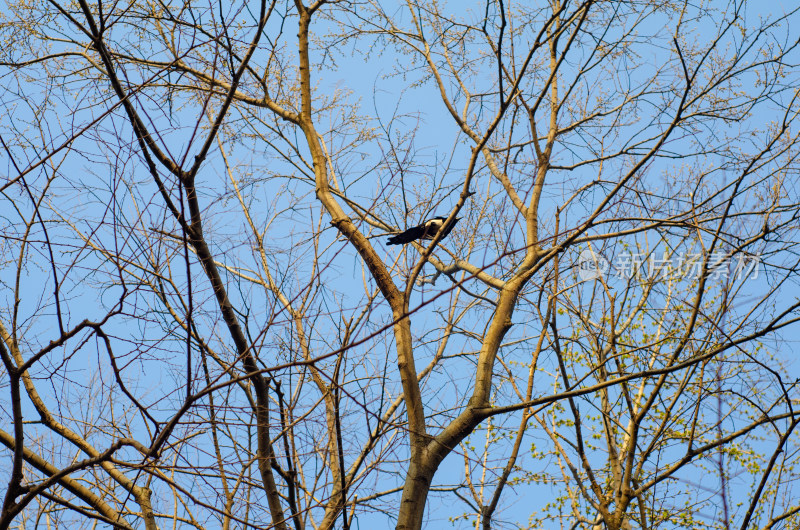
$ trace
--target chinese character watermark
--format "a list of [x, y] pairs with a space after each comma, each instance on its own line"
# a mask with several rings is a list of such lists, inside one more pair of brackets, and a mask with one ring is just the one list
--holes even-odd
[[758, 279], [760, 256], [742, 253], [732, 255], [722, 252], [715, 252], [707, 256], [701, 253], [678, 253], [668, 254], [664, 252], [660, 257], [654, 254], [626, 253], [619, 255], [610, 261], [600, 254], [590, 249], [585, 249], [580, 252], [577, 265], [579, 277], [585, 281], [601, 278], [609, 274], [621, 279], [641, 278], [656, 279], [676, 276], [688, 279], [699, 279], [705, 265], [707, 269], [706, 276], [712, 280], [731, 280]]

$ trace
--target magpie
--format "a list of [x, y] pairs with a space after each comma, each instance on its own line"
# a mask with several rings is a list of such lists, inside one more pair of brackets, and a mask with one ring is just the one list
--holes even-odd
[[[403, 232], [389, 238], [387, 243], [388, 245], [405, 244], [420, 239], [432, 240], [437, 234], [447, 218], [445, 217], [437, 216], [420, 225], [410, 228]], [[460, 218], [456, 217], [441, 238], [447, 236]]]

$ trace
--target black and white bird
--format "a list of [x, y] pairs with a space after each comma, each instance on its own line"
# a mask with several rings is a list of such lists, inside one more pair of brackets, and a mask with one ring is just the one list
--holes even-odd
[[[410, 228], [399, 234], [397, 234], [389, 238], [387, 244], [389, 245], [406, 244], [415, 240], [422, 239], [432, 240], [437, 234], [443, 225], [447, 218], [445, 217], [437, 216], [420, 225]], [[456, 217], [442, 236], [442, 238], [447, 236], [460, 218]]]

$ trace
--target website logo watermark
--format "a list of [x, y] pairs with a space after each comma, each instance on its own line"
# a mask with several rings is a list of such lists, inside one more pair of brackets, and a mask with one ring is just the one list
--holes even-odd
[[701, 253], [683, 253], [663, 254], [659, 257], [652, 253], [626, 253], [616, 256], [611, 261], [599, 253], [587, 248], [581, 251], [577, 261], [578, 276], [584, 281], [613, 276], [620, 279], [642, 278], [646, 279], [673, 278], [677, 277], [695, 280], [700, 278], [707, 255], [708, 278], [714, 280], [738, 280], [758, 278], [761, 259], [759, 255], [740, 253], [732, 255], [722, 252], [715, 252], [708, 255]]
[[610, 265], [609, 261], [601, 255], [596, 253], [592, 250], [587, 248], [581, 251], [578, 262], [578, 273], [580, 278], [585, 281], [596, 279], [602, 277], [608, 272]]

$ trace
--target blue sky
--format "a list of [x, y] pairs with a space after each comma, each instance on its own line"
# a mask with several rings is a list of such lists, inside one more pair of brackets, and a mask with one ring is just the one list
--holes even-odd
[[[179, 233], [147, 173], [127, 122], [107, 86], [74, 75], [65, 87], [52, 84], [41, 70], [30, 80], [4, 68], [0, 108], [11, 120], [2, 125], [3, 138], [21, 139], [11, 150], [22, 167], [96, 119], [100, 121], [28, 179], [39, 191], [51, 175], [49, 234], [65, 267], [60, 272], [66, 325], [101, 317], [121, 293], [117, 268], [100, 253], [91, 251], [74, 229], [137, 263], [158, 262], [156, 269], [176, 281], [166, 287], [166, 301], [180, 309], [188, 275], [196, 278], [197, 324], [219, 351], [229, 350], [210, 291], [195, 260], [186, 273], [183, 249], [172, 244]], [[455, 126], [420, 59], [380, 38], [345, 39], [323, 55], [318, 46], [335, 41], [327, 32], [341, 29], [323, 20], [312, 27], [320, 36], [311, 54], [319, 106], [337, 94], [336, 105], [316, 116], [317, 127], [330, 151], [334, 176], [349, 197], [390, 225], [402, 229], [433, 214], [448, 215], [461, 189], [472, 143]], [[316, 199], [307, 166], [308, 152], [298, 131], [264, 111], [232, 110], [220, 136], [225, 154], [215, 145], [198, 177], [207, 238], [220, 263], [256, 275], [262, 265], [227, 172], [239, 181], [256, 227], [265, 227], [266, 259], [287, 296], [298, 304], [305, 294], [314, 256], [319, 256], [321, 279], [308, 323], [316, 355], [336, 349], [343, 320], [357, 317], [376, 288], [355, 253], [336, 233]], [[575, 86], [574, 105], [563, 112], [579, 117], [581, 105], [612, 106], [623, 99], [620, 91], [652, 86], [638, 104], [565, 138], [557, 147], [542, 206], [543, 232], [554, 235], [556, 210], [581, 186], [589, 186], [558, 214], [561, 231], [577, 227], [600, 202], [611, 185], [635, 163], [642, 149], [602, 164], [579, 165], [588, 158], [641, 141], [644, 149], [653, 144], [651, 135], [662, 130], [677, 99], [666, 85], [680, 73], [672, 37], [676, 14], [656, 15], [639, 26], [630, 48]], [[724, 194], [746, 158], [762, 149], [781, 110], [791, 103], [797, 79], [796, 52], [788, 58], [772, 97], [761, 100], [739, 119], [697, 119], [664, 147], [663, 154], [643, 168], [635, 187], [615, 201], [589, 236], [646, 223], [646, 216]], [[452, 282], [443, 275], [435, 283], [414, 287], [411, 302], [418, 370], [434, 357], [452, 304], [464, 313], [446, 347], [447, 358], [422, 385], [433, 431], [468, 397], [480, 335], [491, 317], [492, 307], [452, 288]], [[160, 419], [169, 418], [184, 393], [185, 343], [165, 305], [143, 287], [126, 304], [126, 315], [109, 322], [128, 387]], [[523, 222], [481, 162], [462, 220], [442, 247], [498, 276], [508, 274], [515, 258], [502, 252], [523, 247]], [[347, 444], [363, 445], [364, 410], [399, 393], [386, 304], [376, 303], [354, 329], [352, 339], [366, 342], [347, 351], [348, 392], [366, 392], [343, 407], [353, 418]], [[44, 359], [39, 368], [44, 392], [51, 406], [85, 413], [87, 424], [106, 415], [105, 402], [124, 400], [114, 382], [103, 347], [94, 339]], [[289, 316], [262, 286], [230, 273], [226, 277], [235, 304], [267, 366], [287, 361], [296, 342]], [[24, 267], [20, 327], [32, 349], [47, 343], [57, 330], [46, 247], [37, 238]], [[197, 146], [185, 150], [197, 124], [208, 122], [196, 100], [182, 94], [168, 98], [156, 89], [137, 98], [170, 154], [191, 160]], [[600, 319], [612, 304], [598, 282], [580, 282], [572, 265], [586, 243], [562, 255], [563, 331], [576, 333], [575, 352], [589, 343], [569, 304], [583, 302], [586, 317]], [[711, 239], [675, 229], [592, 241], [611, 262], [628, 253], [658, 255], [668, 248], [685, 257]], [[549, 285], [544, 273], [535, 279], [515, 315], [501, 356], [522, 378], [538, 332], [536, 291]], [[464, 80], [486, 105], [470, 107], [476, 126], [485, 125], [496, 103], [496, 73], [481, 42], [473, 41], [464, 51], [474, 69]], [[501, 518], [522, 524], [559, 490], [548, 484], [507, 488]], [[691, 290], [693, 278], [680, 278], [651, 297], [641, 328], [628, 338], [642, 341], [663, 314], [670, 326], [683, 318], [670, 289]], [[763, 275], [739, 284], [744, 299], [765, 291], [794, 259], [793, 226], [785, 226], [781, 251], [764, 257]], [[549, 438], [533, 423], [518, 464], [528, 471], [559, 474], [552, 454], [543, 457], [528, 448], [550, 452]], [[389, 263], [399, 284], [419, 255], [415, 250], [385, 246], [384, 229], [359, 224]], [[723, 17], [693, 21], [689, 13], [679, 39], [691, 67], [691, 48], [709, 42], [730, 19]], [[530, 145], [519, 144], [508, 170], [524, 195], [530, 192], [536, 157]], [[22, 205], [22, 217], [2, 206], [5, 237], [12, 241], [31, 210], [20, 187], [11, 187], [0, 201]], [[429, 504], [431, 528], [470, 509], [452, 495], [433, 493]], [[295, 19], [289, 17], [278, 41], [278, 22], [268, 28], [269, 37], [288, 46], [274, 69], [291, 81]], [[785, 204], [796, 195], [797, 168], [790, 152], [759, 169], [755, 176], [768, 178], [784, 164]], [[796, 375], [795, 346], [789, 333], [767, 339], [763, 347], [787, 366], [786, 377]], [[535, 395], [550, 393], [558, 382], [555, 356], [546, 351], [540, 359]], [[460, 449], [444, 460], [434, 486], [449, 486], [463, 479], [464, 463]], [[405, 446], [393, 443], [388, 453], [402, 461], [364, 489], [401, 485]], [[525, 120], [505, 121], [493, 141], [494, 148], [526, 139]], [[767, 316], [798, 295], [796, 278], [790, 276], [770, 303], [757, 309]], [[726, 88], [742, 101], [757, 93], [760, 70], [754, 70]], [[768, 201], [769, 180], [753, 186], [735, 206], [743, 211]], [[747, 3], [742, 28], [782, 11], [781, 3], [766, 6]], [[608, 283], [617, 300], [642, 293], [643, 284], [614, 277]], [[476, 24], [482, 19], [482, 6], [444, 3], [440, 7]], [[3, 264], [3, 319], [8, 320], [13, 303], [10, 261]], [[589, 58], [589, 48], [576, 48], [563, 72], [568, 78]], [[498, 367], [497, 403], [508, 404], [515, 398]], [[767, 35], [775, 43], [791, 43], [795, 37], [786, 25]], [[479, 470], [483, 429], [472, 435], [472, 462]], [[759, 231], [758, 215], [731, 228], [741, 235]], [[519, 35], [513, 57], [519, 62], [533, 38], [533, 33]], [[392, 518], [372, 513], [355, 519], [365, 529]], [[147, 420], [130, 414], [130, 431], [146, 438]], [[4, 58], [30, 53], [21, 40], [8, 42]], [[131, 27], [114, 34], [121, 41], [149, 43]], [[698, 466], [680, 477], [688, 487], [707, 478]], [[718, 47], [728, 51], [745, 38], [732, 29]], [[548, 71], [532, 69], [528, 90], [535, 91]], [[292, 101], [292, 83], [275, 84], [276, 96]], [[403, 7], [381, 3], [384, 9], [408, 25]], [[505, 428], [516, 429], [519, 412], [496, 419]], [[204, 384], [197, 358], [192, 367], [195, 389]], [[450, 97], [464, 105], [464, 96], [449, 78]], [[299, 378], [284, 370], [285, 386], [295, 391]], [[582, 412], [591, 416], [596, 405], [590, 397], [581, 402]], [[16, 172], [4, 153], [0, 165], [8, 176]], [[491, 297], [473, 279], [464, 287]], [[385, 386], [363, 380], [385, 373]], [[613, 26], [605, 36], [611, 43], [622, 30]], [[725, 291], [721, 283], [710, 289], [710, 299]], [[751, 483], [742, 481], [740, 493], [744, 499]], [[791, 219], [792, 211], [782, 211], [774, 219]], [[603, 452], [600, 448], [592, 458], [601, 467]], [[498, 456], [507, 454], [508, 444], [499, 443]], [[242, 395], [224, 395], [242, 406]], [[146, 75], [130, 68], [130, 80]], [[436, 255], [446, 263], [452, 259], [442, 250]], [[84, 407], [96, 395], [97, 410]], [[719, 148], [709, 155], [702, 150], [707, 144]], [[769, 391], [762, 380], [751, 387]], [[630, 220], [626, 208], [640, 208]], [[700, 174], [703, 185], [689, 189]], [[102, 445], [109, 434], [94, 434]], [[576, 362], [576, 376], [587, 369]], [[199, 450], [195, 461], [207, 462]]]

